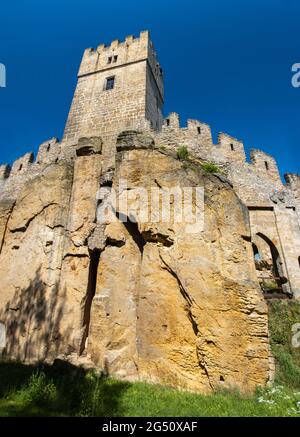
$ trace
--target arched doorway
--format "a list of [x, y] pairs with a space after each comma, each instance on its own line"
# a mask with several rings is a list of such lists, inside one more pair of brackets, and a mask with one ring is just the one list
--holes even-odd
[[287, 298], [290, 294], [287, 278], [284, 276], [283, 265], [278, 249], [271, 239], [261, 232], [258, 232], [253, 239], [253, 243], [252, 243], [255, 265], [259, 282], [265, 297], [270, 298], [274, 297], [279, 298]]

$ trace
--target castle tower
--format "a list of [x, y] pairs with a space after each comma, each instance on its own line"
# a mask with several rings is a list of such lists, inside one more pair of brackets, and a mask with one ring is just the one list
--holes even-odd
[[77, 141], [80, 137], [89, 136], [101, 136], [104, 141], [113, 138], [122, 131], [132, 129], [145, 128], [148, 122], [153, 129], [160, 130], [163, 122], [162, 110], [163, 104], [163, 81], [162, 72], [152, 45], [148, 31], [142, 31], [138, 39], [132, 36], [127, 36], [124, 42], [114, 41], [108, 47], [101, 43], [96, 49], [86, 49], [83, 56], [78, 75], [78, 81], [64, 133], [64, 141]]

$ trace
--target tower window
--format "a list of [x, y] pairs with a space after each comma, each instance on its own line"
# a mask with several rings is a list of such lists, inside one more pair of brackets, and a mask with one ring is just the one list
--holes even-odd
[[267, 161], [263, 162], [265, 163], [265, 166], [266, 170], [269, 170], [269, 166]]
[[111, 64], [112, 60], [112, 57], [108, 57], [108, 59], [107, 64]]
[[170, 126], [170, 119], [166, 119], [166, 125], [169, 126]]
[[114, 88], [115, 80], [115, 76], [111, 76], [113, 77], [108, 77], [106, 80], [105, 90], [110, 90]]
[[234, 146], [231, 142], [230, 147], [231, 147], [231, 151], [232, 151], [236, 150], [234, 148]]
[[117, 62], [118, 56], [119, 55], [114, 55], [113, 60], [113, 62]]
[[198, 126], [197, 129], [198, 134], [201, 134], [201, 127]]

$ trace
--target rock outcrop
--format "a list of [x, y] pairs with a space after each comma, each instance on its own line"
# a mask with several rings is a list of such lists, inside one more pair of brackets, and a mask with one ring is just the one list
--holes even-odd
[[[156, 148], [150, 136], [128, 132], [119, 137], [115, 166], [107, 170], [101, 154], [101, 141], [94, 138], [90, 146], [87, 139], [78, 143], [76, 157], [48, 165], [36, 176], [25, 183], [15, 199], [8, 197], [0, 201], [0, 322], [5, 326], [6, 346], [2, 350], [4, 356], [28, 361], [53, 360], [59, 356], [83, 356], [103, 372], [127, 379], [140, 379], [208, 393], [219, 387], [237, 387], [244, 391], [252, 391], [258, 385], [266, 384], [269, 377], [269, 354], [267, 308], [257, 280], [252, 253], [248, 212], [227, 180], [206, 172], [200, 167], [186, 165], [171, 154]], [[204, 191], [204, 225], [195, 232], [188, 221], [153, 220], [151, 207], [144, 198], [140, 204], [148, 210], [150, 219], [141, 221], [134, 207], [137, 201], [136, 192], [142, 188], [150, 196], [153, 186], [163, 191], [188, 187], [201, 187]], [[113, 192], [117, 192], [117, 200], [128, 198], [130, 213], [124, 223], [126, 212], [118, 201], [110, 219], [101, 220], [101, 214], [112, 199]], [[193, 210], [203, 207], [194, 196]], [[170, 209], [174, 208], [175, 200], [170, 196]]]

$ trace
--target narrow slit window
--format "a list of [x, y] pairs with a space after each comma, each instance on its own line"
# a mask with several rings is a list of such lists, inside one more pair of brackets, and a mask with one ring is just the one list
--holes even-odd
[[108, 57], [108, 59], [107, 64], [111, 64], [112, 62], [112, 57]]
[[269, 169], [269, 165], [267, 161], [265, 161], [265, 167], [268, 172]]
[[113, 60], [114, 63], [117, 62], [118, 58], [118, 55], [114, 55]]
[[234, 148], [234, 146], [231, 142], [230, 147], [231, 147], [231, 151], [232, 151], [236, 150]]
[[114, 88], [115, 82], [115, 76], [111, 76], [113, 77], [109, 77], [106, 79], [106, 83], [105, 90], [110, 90]]
[[197, 129], [198, 134], [201, 134], [201, 127], [198, 126]]
[[166, 125], [169, 126], [170, 126], [170, 120], [168, 119], [166, 119]]

